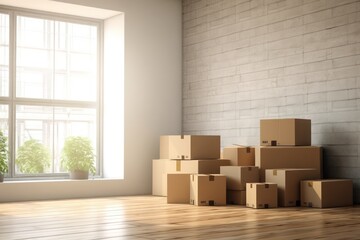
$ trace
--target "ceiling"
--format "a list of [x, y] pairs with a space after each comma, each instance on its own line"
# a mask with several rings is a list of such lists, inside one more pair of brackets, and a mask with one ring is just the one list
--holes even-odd
[[25, 8], [38, 10], [58, 13], [74, 15], [84, 17], [94, 18], [101, 19], [106, 19], [119, 14], [120, 12], [115, 11], [84, 6], [60, 2], [55, 0], [33, 0], [29, 1], [19, 0], [0, 0], [0, 5], [5, 5], [15, 7]]

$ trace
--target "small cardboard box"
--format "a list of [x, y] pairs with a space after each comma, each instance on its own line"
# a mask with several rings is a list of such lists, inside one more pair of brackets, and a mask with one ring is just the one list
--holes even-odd
[[222, 155], [224, 159], [229, 159], [230, 161], [232, 166], [254, 166], [255, 164], [255, 149], [254, 147], [236, 146], [228, 146], [230, 147], [226, 147], [223, 149], [223, 153]]
[[266, 176], [265, 180], [268, 182], [276, 183], [278, 187], [278, 206], [284, 207], [301, 206], [300, 193], [300, 184], [301, 180], [320, 179], [320, 173], [315, 169], [266, 169]]
[[190, 174], [178, 173], [174, 173], [176, 174], [167, 174], [167, 203], [176, 203], [180, 204], [183, 203], [188, 204], [190, 200]]
[[259, 167], [260, 171], [260, 182], [265, 182], [265, 170], [268, 169], [294, 168], [311, 168], [316, 169], [322, 177], [322, 148], [314, 146], [285, 147], [257, 147], [255, 153], [255, 165]]
[[227, 190], [227, 194], [226, 201], [227, 199], [227, 204], [238, 205], [246, 205], [246, 191], [232, 190]]
[[220, 174], [220, 166], [227, 166], [230, 164], [230, 160], [181, 160], [159, 159], [153, 160], [152, 173], [153, 171], [152, 178], [152, 194], [159, 196], [167, 196], [167, 174], [172, 173], [182, 173], [205, 174]]
[[220, 159], [220, 136], [200, 135], [168, 135], [160, 137], [160, 159], [181, 159], [186, 160], [195, 159]]
[[332, 207], [338, 207], [353, 206], [353, 185], [352, 180], [346, 179], [334, 179], [332, 180], [309, 180], [301, 181], [301, 205], [305, 207], [325, 208]]
[[220, 169], [220, 174], [222, 174], [226, 176], [227, 182], [227, 189], [230, 190], [245, 190], [246, 188], [246, 183], [254, 183], [259, 182], [259, 168], [254, 166], [221, 166]]
[[277, 184], [271, 183], [247, 183], [246, 188], [246, 206], [252, 208], [276, 208], [278, 203], [277, 196]]
[[190, 204], [200, 206], [213, 206], [226, 205], [226, 178], [224, 175], [218, 174], [207, 175], [203, 174], [191, 174], [190, 177]]
[[264, 119], [260, 121], [260, 144], [263, 146], [311, 146], [311, 120], [307, 119]]

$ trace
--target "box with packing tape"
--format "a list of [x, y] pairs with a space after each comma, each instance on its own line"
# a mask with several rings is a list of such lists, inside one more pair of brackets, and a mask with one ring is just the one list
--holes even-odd
[[226, 205], [226, 178], [224, 175], [218, 174], [204, 175], [206, 174], [191, 174], [190, 177], [190, 204], [200, 206], [213, 206]]
[[300, 195], [300, 182], [303, 180], [316, 179], [320, 179], [320, 173], [315, 169], [267, 169], [265, 178], [266, 182], [276, 183], [278, 187], [278, 206], [284, 207], [301, 206]]
[[160, 158], [163, 159], [219, 159], [220, 157], [220, 136], [202, 135], [167, 135], [163, 136], [160, 136]]
[[253, 147], [247, 146], [249, 147], [244, 146], [235, 145], [233, 146], [224, 147], [223, 149], [222, 156], [222, 158], [230, 160], [230, 164], [234, 166], [254, 166], [255, 164], [255, 148]]
[[261, 119], [260, 122], [260, 145], [265, 146], [311, 146], [311, 119]]
[[301, 205], [305, 207], [325, 208], [334, 207], [338, 207], [353, 206], [353, 185], [352, 180], [348, 179], [329, 179], [327, 180], [307, 180], [301, 181]]
[[152, 194], [159, 196], [167, 196], [167, 174], [172, 173], [182, 173], [205, 174], [220, 174], [220, 166], [228, 166], [231, 162], [228, 160], [181, 160], [159, 159], [155, 159], [152, 163]]
[[257, 147], [255, 153], [255, 165], [259, 167], [260, 175], [260, 182], [265, 182], [265, 170], [268, 169], [291, 168], [311, 168], [316, 169], [318, 173], [322, 176], [322, 148], [314, 146], [282, 147], [278, 146], [279, 147]]
[[226, 198], [227, 204], [238, 205], [246, 205], [246, 191], [242, 190], [227, 190], [227, 193]]
[[247, 183], [246, 186], [246, 206], [252, 208], [275, 208], [278, 206], [277, 193], [277, 184], [271, 183]]
[[227, 182], [227, 189], [230, 190], [245, 190], [246, 188], [246, 183], [254, 183], [259, 182], [259, 168], [254, 166], [221, 166], [220, 169], [220, 174], [222, 174], [226, 176]]

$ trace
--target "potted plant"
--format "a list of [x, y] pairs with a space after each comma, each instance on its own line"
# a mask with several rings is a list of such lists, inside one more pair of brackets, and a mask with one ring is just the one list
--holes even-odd
[[0, 182], [3, 182], [4, 180], [4, 176], [8, 171], [8, 154], [7, 141], [7, 137], [5, 136], [4, 135], [2, 131], [0, 131]]
[[93, 174], [97, 173], [94, 165], [94, 161], [95, 157], [91, 143], [90, 139], [84, 137], [76, 136], [68, 137], [65, 141], [64, 146], [62, 152], [62, 157], [61, 164], [63, 168], [70, 172], [70, 179], [88, 179], [89, 172]]
[[23, 173], [30, 174], [44, 173], [47, 168], [50, 167], [50, 155], [49, 151], [45, 146], [35, 139], [32, 139], [25, 142], [19, 148], [17, 152], [16, 165], [19, 170]]

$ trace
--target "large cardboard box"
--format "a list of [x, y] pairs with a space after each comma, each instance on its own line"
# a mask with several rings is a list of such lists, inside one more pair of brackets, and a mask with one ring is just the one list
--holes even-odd
[[246, 186], [246, 205], [247, 207], [256, 208], [275, 208], [278, 206], [277, 193], [277, 184], [271, 183], [247, 183]]
[[254, 147], [236, 146], [230, 146], [228, 147], [224, 147], [223, 149], [222, 158], [231, 160], [230, 161], [231, 165], [236, 166], [254, 166], [255, 164], [255, 149]]
[[190, 174], [179, 173], [176, 173], [172, 174], [167, 174], [167, 203], [179, 203], [179, 204], [183, 203], [188, 204], [190, 201]]
[[190, 177], [190, 204], [201, 206], [211, 206], [226, 205], [226, 178], [224, 175], [218, 174], [207, 175], [203, 174], [192, 174]]
[[214, 174], [220, 174], [220, 166], [228, 166], [231, 162], [228, 160], [181, 160], [159, 159], [154, 159], [152, 168], [153, 166], [152, 173], [153, 171], [152, 180], [152, 194], [159, 196], [167, 196], [167, 173], [179, 173]]
[[160, 137], [160, 158], [163, 159], [220, 159], [220, 136], [200, 135], [167, 135]]
[[311, 120], [307, 119], [264, 119], [260, 121], [260, 144], [263, 146], [311, 146]]
[[165, 159], [157, 159], [152, 161], [152, 195], [161, 196], [166, 196], [167, 194], [167, 177], [168, 165], [170, 161], [171, 160]]
[[314, 146], [282, 147], [278, 146], [279, 147], [260, 147], [256, 148], [255, 155], [255, 165], [259, 167], [260, 177], [260, 182], [265, 182], [265, 170], [268, 169], [291, 168], [313, 168], [317, 170], [322, 178], [322, 148]]
[[254, 183], [259, 182], [259, 168], [255, 166], [221, 166], [220, 169], [220, 174], [222, 174], [226, 176], [227, 182], [227, 189], [230, 190], [245, 190], [246, 188], [246, 183]]
[[234, 190], [227, 190], [227, 193], [226, 198], [227, 204], [238, 205], [246, 205], [246, 191]]
[[231, 161], [223, 159], [219, 159], [217, 160], [170, 160], [168, 163], [168, 173], [178, 172], [185, 173], [209, 174], [219, 174], [220, 172], [220, 167], [223, 166], [229, 166]]
[[170, 159], [170, 136], [168, 135], [162, 135], [164, 136], [160, 136], [160, 145], [159, 154], [160, 154], [159, 158], [162, 159]]
[[278, 206], [286, 207], [299, 206], [301, 205], [300, 192], [300, 184], [301, 180], [320, 179], [320, 173], [315, 169], [266, 169], [266, 176], [265, 181], [268, 182], [276, 183], [278, 187]]
[[351, 180], [347, 179], [334, 179], [332, 180], [307, 180], [301, 181], [301, 205], [307, 207], [325, 208], [332, 207], [338, 207], [353, 206], [353, 184]]

